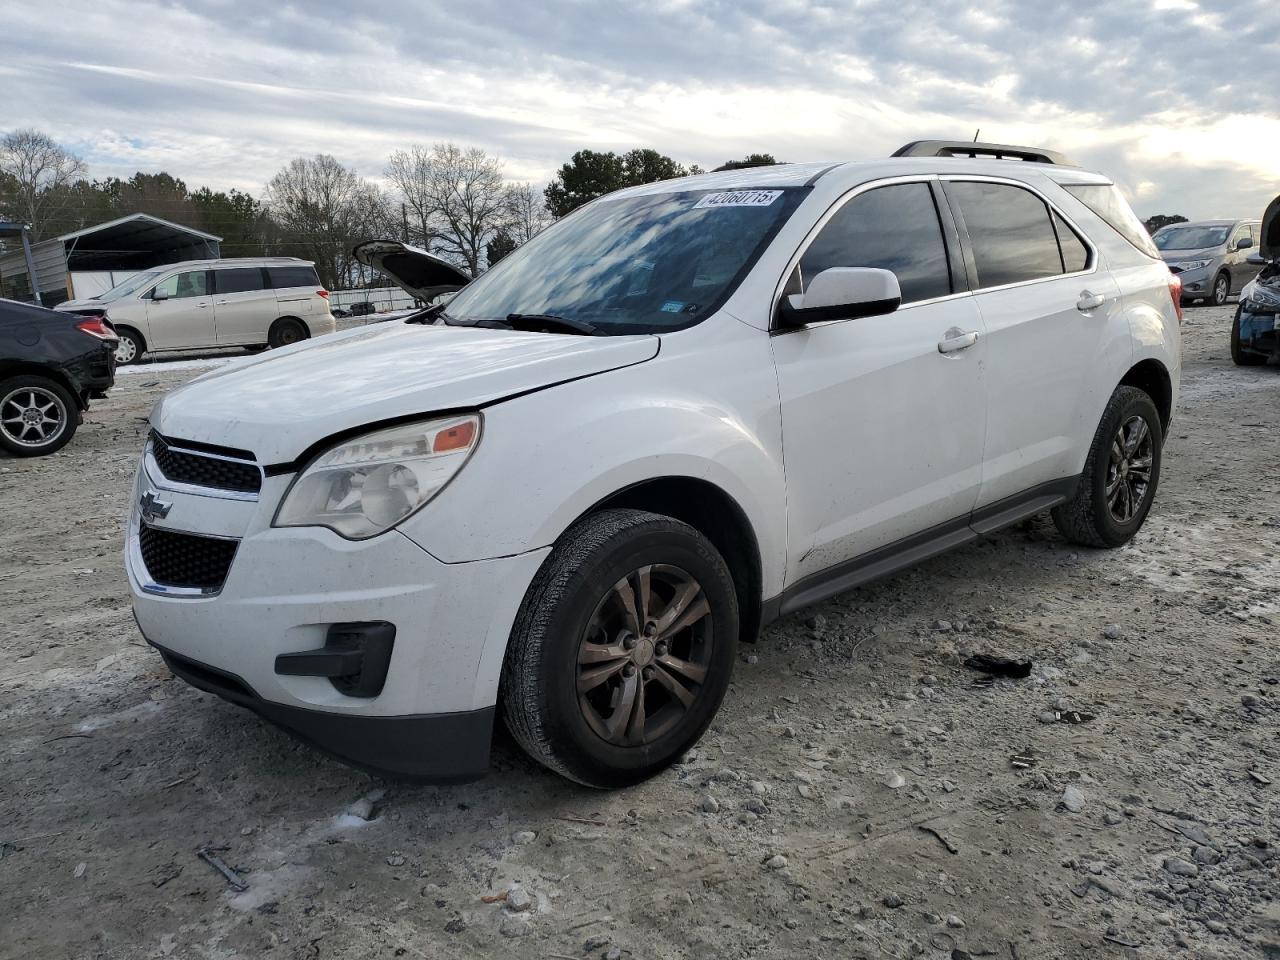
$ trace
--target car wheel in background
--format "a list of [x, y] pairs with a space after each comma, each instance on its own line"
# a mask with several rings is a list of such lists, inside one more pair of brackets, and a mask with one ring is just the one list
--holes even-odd
[[58, 450], [72, 438], [79, 423], [79, 410], [69, 392], [53, 380], [35, 375], [21, 375], [0, 381], [0, 447], [19, 457], [44, 455]]
[[1134, 387], [1120, 386], [1114, 392], [1104, 412], [1073, 499], [1054, 508], [1052, 514], [1056, 526], [1067, 539], [1080, 544], [1097, 547], [1118, 547], [1129, 541], [1141, 527], [1152, 505], [1159, 481], [1163, 440], [1162, 425], [1158, 413], [1148, 393]]
[[268, 337], [269, 347], [276, 348], [291, 345], [307, 339], [309, 335], [307, 330], [300, 320], [290, 317], [285, 317], [279, 319], [272, 324]]
[[1221, 306], [1226, 304], [1230, 291], [1230, 277], [1225, 273], [1219, 273], [1215, 279], [1211, 293], [1211, 303], [1215, 306]]
[[145, 344], [140, 334], [130, 328], [124, 327], [117, 327], [117, 333], [119, 338], [115, 353], [116, 364], [122, 366], [137, 363], [145, 353]]
[[1248, 350], [1243, 347], [1240, 341], [1240, 327], [1242, 316], [1242, 305], [1235, 312], [1232, 323], [1230, 335], [1230, 352], [1233, 363], [1238, 366], [1260, 366], [1266, 363], [1266, 357]]
[[739, 629], [737, 600], [730, 572], [717, 550], [694, 528], [668, 517], [637, 510], [606, 510], [580, 520], [562, 536], [529, 588], [512, 631], [500, 686], [506, 725], [531, 757], [568, 778], [596, 788], [615, 788], [637, 783], [662, 770], [699, 740], [718, 709], [729, 684]]

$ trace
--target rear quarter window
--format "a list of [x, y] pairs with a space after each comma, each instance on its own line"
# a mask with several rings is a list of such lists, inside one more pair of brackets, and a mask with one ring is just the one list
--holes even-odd
[[318, 289], [320, 285], [318, 275], [313, 266], [287, 266], [283, 267], [267, 267], [271, 287], [277, 289], [299, 287], [313, 287]]
[[1160, 253], [1144, 226], [1116, 186], [1109, 184], [1062, 184], [1063, 189], [1079, 200], [1138, 250], [1155, 259], [1160, 259]]

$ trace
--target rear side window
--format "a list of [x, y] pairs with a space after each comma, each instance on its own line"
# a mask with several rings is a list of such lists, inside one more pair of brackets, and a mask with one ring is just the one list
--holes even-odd
[[1058, 236], [1064, 271], [1068, 273], [1083, 271], [1089, 267], [1089, 250], [1083, 241], [1056, 211], [1053, 214], [1054, 225]]
[[282, 267], [267, 267], [271, 287], [276, 289], [298, 287], [310, 287], [319, 288], [320, 284], [317, 272], [313, 266], [286, 266]]
[[1160, 253], [1145, 227], [1116, 186], [1108, 184], [1063, 184], [1063, 188], [1078, 199], [1136, 248], [1152, 258], [1159, 259]]
[[818, 272], [831, 267], [871, 267], [891, 270], [898, 278], [904, 304], [947, 295], [952, 292], [946, 247], [931, 190], [926, 183], [909, 183], [876, 188], [853, 198], [831, 218], [803, 255], [798, 268], [799, 278], [788, 285], [791, 292], [803, 291]]
[[978, 287], [987, 288], [1055, 276], [1065, 273], [1055, 228], [1046, 203], [1028, 190], [1006, 184], [962, 181], [947, 183], [947, 194], [957, 207], [968, 232], [978, 272]]
[[217, 294], [228, 294], [245, 292], [258, 291], [264, 288], [261, 268], [234, 268], [214, 271], [215, 285]]

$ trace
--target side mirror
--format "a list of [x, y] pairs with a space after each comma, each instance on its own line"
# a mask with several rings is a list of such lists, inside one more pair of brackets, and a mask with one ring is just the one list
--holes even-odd
[[1236, 244], [1236, 249], [1239, 250], [1249, 249], [1254, 245], [1251, 237], [1240, 237]]
[[892, 271], [876, 268], [854, 268], [836, 267], [821, 271], [811, 280], [805, 293], [784, 297], [780, 304], [779, 315], [783, 326], [796, 328], [817, 322], [883, 315], [897, 310], [901, 303], [901, 291], [897, 277]]
[[1269, 261], [1259, 253], [1255, 253], [1247, 256], [1246, 261], [1248, 264], [1260, 266], [1264, 266]]
[[154, 301], [161, 301], [169, 299], [168, 294], [157, 287], [150, 292], [150, 298]]

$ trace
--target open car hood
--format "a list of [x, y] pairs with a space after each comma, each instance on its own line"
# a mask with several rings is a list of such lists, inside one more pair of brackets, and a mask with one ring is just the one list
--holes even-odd
[[1280, 196], [1277, 196], [1267, 207], [1262, 219], [1259, 249], [1260, 254], [1267, 259], [1280, 258]]
[[427, 251], [395, 240], [375, 239], [358, 243], [351, 251], [356, 260], [381, 272], [414, 297], [427, 302], [442, 294], [456, 291], [470, 282], [471, 278], [464, 271]]

